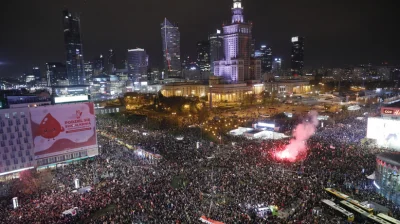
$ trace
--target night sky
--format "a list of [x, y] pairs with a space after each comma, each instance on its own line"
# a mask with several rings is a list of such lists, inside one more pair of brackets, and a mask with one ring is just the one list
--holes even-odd
[[[7, 77], [20, 75], [31, 70], [32, 66], [39, 65], [44, 71], [44, 63], [51, 61], [59, 61], [65, 63], [62, 24], [62, 11], [65, 7], [74, 12], [80, 12], [84, 56], [85, 60], [90, 60], [111, 48], [116, 50], [118, 60], [124, 59], [126, 49], [139, 47], [146, 49], [150, 57], [150, 67], [162, 67], [162, 55], [160, 29], [160, 24], [166, 16], [170, 21], [179, 23], [181, 35], [181, 55], [194, 57], [196, 53], [196, 41], [207, 39], [207, 34], [220, 27], [224, 21], [230, 21], [232, 0], [79, 0], [13, 0], [1, 2], [0, 11], [0, 76]], [[245, 11], [245, 19], [253, 21], [253, 35], [256, 39], [258, 48], [262, 43], [272, 45], [274, 56], [283, 58], [285, 67], [289, 66], [291, 42], [291, 36], [300, 35], [306, 37], [305, 56], [305, 67], [323, 66], [328, 67], [343, 66], [347, 64], [372, 63], [376, 64], [385, 61], [399, 64], [400, 40], [396, 34], [399, 18], [395, 13], [395, 1], [345, 0], [328, 1], [314, 0], [243, 0]]]

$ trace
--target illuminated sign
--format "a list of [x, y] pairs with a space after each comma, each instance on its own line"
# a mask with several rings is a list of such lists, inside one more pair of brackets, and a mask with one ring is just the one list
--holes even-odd
[[381, 114], [387, 115], [400, 116], [400, 108], [381, 108]]
[[292, 39], [292, 42], [297, 42], [298, 41], [298, 37], [292, 37], [291, 41]]
[[217, 34], [220, 34], [221, 32], [221, 30], [217, 29]]
[[56, 104], [60, 103], [75, 102], [88, 101], [89, 99], [88, 95], [82, 95], [78, 96], [72, 96], [60, 97], [56, 97], [55, 96], [54, 101]]

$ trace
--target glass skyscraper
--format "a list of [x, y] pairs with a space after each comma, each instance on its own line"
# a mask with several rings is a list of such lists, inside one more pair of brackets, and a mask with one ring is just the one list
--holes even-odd
[[148, 61], [148, 55], [147, 55], [145, 50], [143, 49], [138, 48], [134, 49], [128, 49], [127, 59], [128, 67], [128, 74], [131, 79], [136, 82], [145, 81], [147, 81]]
[[291, 70], [293, 75], [301, 75], [303, 67], [304, 67], [304, 44], [305, 38], [303, 37], [292, 37], [291, 41], [292, 43], [291, 63]]
[[84, 66], [82, 44], [81, 40], [80, 27], [80, 18], [76, 15], [72, 15], [68, 10], [64, 10], [63, 13], [64, 42], [66, 51], [66, 63], [67, 75], [70, 85], [80, 85], [85, 84], [85, 79]]
[[208, 41], [199, 41], [197, 44], [197, 63], [201, 71], [210, 71], [210, 42]]
[[272, 69], [272, 51], [271, 47], [264, 45], [262, 45], [260, 49], [260, 50], [255, 51], [255, 58], [262, 60], [261, 61], [261, 70], [263, 73], [268, 72], [270, 72]]
[[214, 62], [217, 61], [222, 60], [224, 56], [223, 49], [223, 37], [221, 33], [221, 30], [217, 30], [216, 33], [212, 34], [209, 36], [210, 50], [210, 55], [211, 71], [214, 72]]
[[161, 31], [163, 51], [164, 63], [164, 67], [167, 72], [169, 77], [180, 77], [181, 65], [180, 56], [181, 58], [180, 51], [180, 34], [178, 26], [173, 24], [165, 18], [163, 23], [161, 23]]

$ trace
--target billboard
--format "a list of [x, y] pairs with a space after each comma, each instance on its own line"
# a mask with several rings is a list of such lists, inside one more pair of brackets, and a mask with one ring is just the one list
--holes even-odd
[[32, 133], [35, 159], [38, 159], [57, 156], [86, 150], [91, 151], [90, 155], [93, 155], [93, 149], [97, 155], [96, 119], [95, 121], [94, 103], [79, 103], [77, 104], [68, 104], [49, 106], [39, 107], [30, 109]]
[[54, 103], [56, 104], [63, 103], [74, 102], [89, 101], [89, 96], [87, 95], [80, 95], [76, 96], [68, 96], [54, 97]]
[[368, 120], [367, 134], [367, 138], [374, 139], [376, 140], [378, 145], [380, 146], [392, 148], [396, 149], [400, 149], [400, 129], [398, 128], [400, 125], [400, 120], [394, 120], [382, 118], [373, 117], [369, 117]]
[[396, 116], [400, 116], [400, 108], [394, 108], [386, 107], [382, 107], [381, 110], [381, 114], [383, 115], [394, 116], [398, 117]]

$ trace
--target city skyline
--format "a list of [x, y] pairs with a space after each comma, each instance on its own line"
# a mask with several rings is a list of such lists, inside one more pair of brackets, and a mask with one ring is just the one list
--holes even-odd
[[[93, 8], [94, 1], [67, 1], [53, 2], [47, 0], [33, 3], [28, 2], [26, 7], [15, 9], [19, 5], [11, 2], [2, 8], [4, 17], [0, 25], [5, 34], [0, 39], [0, 75], [9, 77], [28, 72], [35, 66], [39, 66], [42, 72], [47, 61], [65, 61], [62, 32], [62, 25], [59, 15], [65, 7], [74, 12], [80, 12], [83, 49], [86, 61], [100, 54], [106, 54], [109, 49], [114, 49], [119, 59], [129, 47], [138, 47], [145, 48], [150, 56], [151, 67], [163, 67], [161, 39], [159, 33], [159, 23], [166, 17], [179, 24], [181, 35], [181, 55], [183, 59], [187, 55], [194, 59], [196, 54], [196, 42], [204, 39], [216, 29], [221, 29], [223, 23], [229, 23], [230, 12], [226, 8], [233, 1], [225, 0], [216, 2], [206, 1], [200, 5], [192, 1], [183, 2], [176, 0], [175, 4], [159, 3], [150, 10], [139, 10], [125, 18], [123, 13], [131, 3], [124, 1], [119, 7], [99, 0]], [[358, 1], [350, 4], [341, 4], [341, 0], [332, 5], [311, 1], [304, 4], [289, 0], [282, 3], [254, 0], [243, 1], [246, 18], [255, 24], [253, 32], [257, 42], [255, 48], [258, 49], [263, 43], [274, 48], [274, 57], [282, 57], [285, 69], [289, 67], [291, 42], [290, 38], [297, 35], [306, 37], [307, 50], [305, 60], [305, 67], [339, 67], [348, 64], [372, 63], [376, 64], [385, 61], [399, 63], [395, 52], [399, 45], [390, 26], [394, 21], [388, 5], [384, 8]], [[136, 8], [150, 9], [155, 1], [139, 2]], [[103, 18], [98, 14], [107, 15], [115, 11], [115, 16]], [[207, 11], [207, 17], [200, 13]], [[137, 36], [136, 30], [142, 30]], [[131, 27], [138, 27], [131, 31]], [[35, 13], [39, 9], [41, 13]]]

